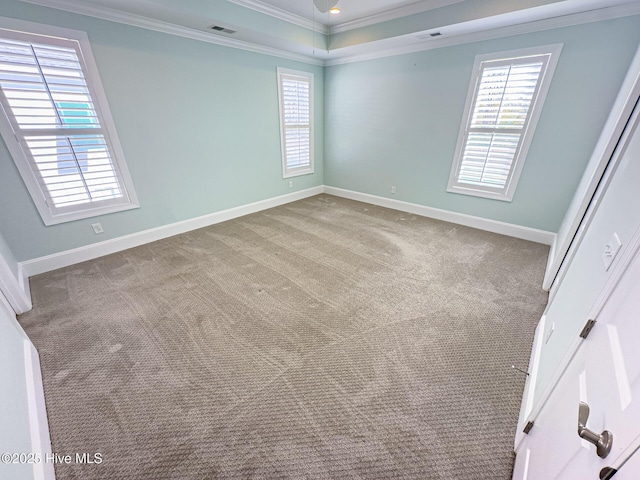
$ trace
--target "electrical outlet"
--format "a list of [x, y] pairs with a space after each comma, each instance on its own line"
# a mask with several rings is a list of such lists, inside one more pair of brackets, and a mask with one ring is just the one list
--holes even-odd
[[621, 247], [621, 242], [617, 234], [618, 233], [614, 233], [608, 243], [606, 244], [602, 254], [603, 264], [604, 262], [605, 271], [609, 271], [608, 270], [613, 262]]
[[396, 186], [392, 186], [391, 189], [391, 193], [394, 194], [396, 193]]
[[104, 232], [104, 230], [101, 224], [102, 223], [95, 223], [91, 225], [91, 226], [95, 234], [100, 234]]
[[291, 179], [288, 184], [288, 186], [289, 188], [293, 188], [293, 182]]

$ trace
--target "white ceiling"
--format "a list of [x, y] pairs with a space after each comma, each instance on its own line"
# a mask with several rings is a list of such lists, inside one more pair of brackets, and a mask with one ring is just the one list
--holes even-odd
[[[20, 0], [26, 2], [165, 32], [199, 40], [321, 65], [328, 65], [446, 46], [484, 39], [494, 38], [622, 16], [640, 14], [640, 0], [500, 0], [483, 2], [493, 8], [480, 8], [477, 0], [337, 0], [342, 14], [325, 20], [333, 23], [328, 26], [314, 13], [313, 0]], [[376, 35], [361, 28], [401, 17], [408, 20], [388, 36], [385, 31]], [[438, 20], [431, 22], [429, 10], [461, 3], [463, 8], [450, 8], [447, 15], [437, 15]], [[234, 33], [215, 32], [210, 29], [213, 24], [232, 29]], [[283, 25], [295, 25], [297, 28], [274, 27], [273, 17]], [[330, 34], [335, 39], [318, 36], [315, 32]], [[342, 37], [332, 34], [346, 32]]]
[[[251, 3], [257, 4], [262, 3], [328, 26], [332, 26], [354, 21], [385, 13], [392, 13], [392, 16], [403, 16], [405, 10], [412, 14], [418, 11], [424, 11], [459, 2], [473, 0], [338, 0], [337, 6], [341, 9], [340, 14], [334, 15], [327, 13], [321, 13], [314, 5], [313, 0], [251, 0]], [[412, 6], [410, 10], [402, 7]], [[318, 0], [324, 2], [331, 0]]]

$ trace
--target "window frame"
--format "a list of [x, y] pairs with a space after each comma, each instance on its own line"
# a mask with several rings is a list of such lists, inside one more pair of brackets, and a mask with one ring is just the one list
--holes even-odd
[[[30, 164], [30, 153], [26, 152], [9, 119], [11, 114], [5, 111], [4, 107], [0, 102], [0, 133], [17, 168], [45, 225], [52, 225], [138, 208], [140, 207], [117, 133], [87, 34], [82, 31], [8, 18], [0, 16], [0, 37], [14, 39], [18, 37], [24, 41], [31, 41], [45, 44], [69, 47], [74, 45], [96, 113], [101, 125], [101, 132], [109, 152], [113, 168], [123, 195], [121, 198], [96, 201], [65, 207], [50, 206], [45, 193], [37, 175]], [[11, 36], [4, 35], [7, 30], [12, 32]]]
[[[534, 134], [559, 58], [563, 44], [547, 45], [480, 55], [476, 55], [468, 90], [447, 188], [447, 192], [461, 194], [511, 202], [518, 184]], [[504, 187], [496, 188], [459, 182], [458, 176], [469, 134], [473, 111], [484, 67], [502, 64], [513, 64], [513, 62], [527, 57], [542, 56], [548, 56], [547, 62], [541, 73], [538, 83], [538, 87], [531, 104], [511, 166]], [[505, 129], [504, 133], [509, 133], [509, 129]]]
[[[283, 178], [289, 178], [314, 173], [314, 79], [314, 73], [277, 67], [278, 100], [279, 110], [279, 117], [281, 144], [281, 153]], [[283, 78], [286, 76], [303, 78], [307, 80], [309, 85], [309, 164], [303, 166], [288, 168], [287, 164], [286, 147], [286, 129], [284, 116], [283, 93]]]

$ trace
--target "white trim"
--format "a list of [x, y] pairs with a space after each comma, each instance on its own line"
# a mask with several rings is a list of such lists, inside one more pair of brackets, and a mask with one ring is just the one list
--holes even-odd
[[[329, 59], [324, 62], [324, 66], [332, 66], [430, 50], [464, 44], [573, 26], [640, 14], [640, 1], [628, 4], [615, 6], [528, 22], [491, 28], [483, 27], [483, 19], [452, 25], [371, 42], [365, 45], [359, 45], [333, 50], [333, 54], [345, 53], [340, 57]], [[432, 38], [427, 35], [434, 31], [442, 32], [442, 36]], [[421, 39], [425, 34], [429, 38]]]
[[[616, 173], [617, 169], [625, 154], [627, 146], [640, 124], [640, 97], [637, 97], [635, 106], [628, 121], [623, 123], [623, 131], [617, 142], [613, 140], [613, 145], [614, 150], [609, 161], [605, 161], [604, 172], [594, 185], [595, 191], [586, 204], [586, 212], [576, 225], [575, 238], [565, 238], [568, 250], [562, 259], [556, 254], [556, 260], [559, 264], [559, 270], [549, 289], [549, 302], [553, 301], [568, 271], [569, 267], [582, 243], [612, 180]], [[640, 90], [635, 93], [640, 96]]]
[[328, 32], [330, 35], [369, 26], [403, 17], [405, 17], [416, 14], [459, 3], [465, 0], [423, 0], [423, 1], [411, 4], [383, 12], [358, 19], [346, 22], [329, 27]]
[[622, 451], [614, 461], [608, 462], [609, 466], [616, 469], [616, 470], [620, 470], [640, 449], [640, 435], [637, 435], [633, 441], [629, 443], [627, 447]]
[[1, 290], [0, 291], [0, 314], [2, 310], [4, 310], [8, 316], [15, 319], [15, 315], [16, 315], [13, 309], [10, 304]]
[[474, 216], [426, 206], [387, 198], [329, 186], [324, 186], [324, 192], [331, 195], [372, 204], [406, 212], [426, 217], [449, 222], [530, 241], [547, 245], [551, 245], [555, 237], [555, 233], [532, 228]]
[[25, 276], [29, 277], [107, 255], [155, 241], [243, 216], [313, 196], [323, 193], [359, 201], [449, 222], [547, 245], [551, 244], [555, 237], [554, 233], [541, 230], [425, 206], [328, 186], [317, 186], [302, 191], [291, 193], [179, 222], [151, 229], [45, 256], [18, 263]]
[[164, 33], [200, 41], [287, 59], [320, 66], [324, 65], [324, 60], [275, 48], [217, 35], [207, 32], [129, 13], [125, 13], [111, 8], [83, 3], [72, 0], [20, 0], [28, 3], [93, 17]]
[[31, 442], [31, 452], [41, 454], [42, 462], [33, 465], [33, 480], [55, 480], [53, 463], [44, 462], [44, 454], [51, 453], [51, 446], [40, 365], [37, 351], [17, 320], [15, 314], [5, 298], [0, 291], [0, 310], [4, 310], [7, 315], [9, 321], [23, 340], [23, 359], [25, 387], [28, 405], [29, 431]]
[[319, 186], [271, 198], [245, 205], [158, 227], [93, 244], [18, 263], [27, 276], [32, 276], [96, 258], [190, 231], [201, 228], [306, 198], [323, 193], [323, 186]]
[[24, 342], [24, 363], [26, 378], [26, 387], [29, 417], [29, 424], [31, 440], [31, 452], [38, 454], [43, 461], [33, 464], [34, 480], [55, 480], [54, 463], [44, 461], [45, 457], [52, 453], [50, 435], [47, 418], [42, 376], [38, 353], [30, 340], [25, 337]]
[[544, 337], [546, 321], [546, 315], [542, 315], [541, 319], [536, 328], [528, 368], [529, 375], [527, 377], [522, 397], [522, 401], [520, 411], [514, 443], [514, 451], [517, 452], [526, 434], [523, 431], [526, 421], [534, 407], [535, 393], [535, 389], [539, 368], [541, 352], [544, 344]]
[[545, 276], [542, 287], [544, 291], [549, 291], [550, 285], [546, 283], [547, 275], [555, 258], [556, 254], [556, 249], [558, 248], [559, 238], [559, 234], [557, 233], [553, 243], [550, 247], [550, 250], [548, 255], [547, 262], [545, 269]]
[[[640, 14], [640, 2], [633, 2], [575, 13], [567, 12], [546, 14], [550, 17], [532, 21], [521, 21], [514, 25], [509, 25], [509, 14], [505, 14], [427, 30], [330, 51], [329, 55], [336, 58], [326, 60], [277, 48], [260, 45], [249, 42], [226, 37], [212, 35], [211, 33], [116, 10], [111, 8], [86, 4], [75, 0], [20, 0], [24, 2], [84, 15], [201, 41], [321, 66], [331, 66], [433, 49], [571, 26]], [[442, 32], [442, 36], [431, 38], [428, 34], [434, 31]], [[580, 8], [579, 1], [568, 4], [572, 8]], [[503, 19], [499, 25], [494, 24], [496, 17]], [[426, 35], [427, 39], [419, 38]]]
[[321, 23], [315, 22], [306, 18], [271, 5], [258, 0], [227, 0], [230, 2], [238, 5], [270, 16], [289, 23], [326, 35], [329, 33], [329, 28], [325, 25]]
[[370, 15], [359, 19], [353, 20], [330, 26], [310, 20], [302, 16], [295, 14], [258, 0], [227, 0], [233, 3], [259, 12], [289, 23], [321, 33], [325, 35], [330, 35], [373, 25], [391, 20], [416, 14], [459, 3], [465, 0], [424, 0], [380, 13]]
[[[613, 269], [611, 274], [600, 291], [597, 298], [586, 317], [590, 319], [596, 319], [619, 283], [622, 277], [631, 264], [636, 255], [640, 254], [640, 227], [638, 227], [633, 234], [627, 246], [622, 252], [619, 260]], [[551, 395], [557, 386], [581, 345], [583, 345], [583, 339], [578, 336], [583, 327], [582, 323], [579, 328], [575, 331], [574, 338], [571, 343], [567, 348], [563, 357], [557, 366], [547, 385], [533, 405], [527, 408], [530, 412], [518, 427], [520, 429], [529, 421], [535, 422], [535, 419], [540, 413], [547, 403]], [[536, 376], [539, 366], [539, 362], [534, 365]], [[545, 315], [550, 307], [551, 300], [544, 311]], [[516, 436], [517, 441], [521, 442], [524, 438]], [[543, 335], [544, 330], [541, 330], [540, 335]]]
[[20, 40], [40, 42], [47, 44], [63, 45], [68, 48], [73, 48], [77, 55], [96, 114], [101, 124], [100, 132], [103, 136], [110, 155], [113, 169], [123, 195], [121, 198], [93, 203], [88, 203], [65, 209], [57, 209], [47, 201], [42, 181], [31, 165], [31, 155], [19, 138], [23, 134], [19, 131], [15, 131], [9, 119], [9, 113], [0, 105], [0, 132], [40, 215], [46, 226], [140, 207], [120, 143], [114, 121], [110, 112], [107, 99], [93, 55], [87, 32], [4, 17], [0, 17], [0, 31], [6, 31], [10, 39], [18, 32]]
[[[640, 98], [640, 46], [631, 64], [592, 154], [586, 169], [558, 232], [558, 243], [550, 254], [542, 287], [548, 291], [553, 285], [553, 291], [556, 291], [566, 272], [566, 266], [571, 260], [584, 235], [587, 226], [593, 216], [595, 210], [590, 207], [592, 200], [596, 200], [594, 196], [609, 164], [613, 167], [620, 161], [621, 155], [616, 150], [620, 142], [624, 143], [621, 139], [630, 120], [637, 102]], [[586, 227], [581, 229], [581, 223]]]
[[[512, 201], [530, 147], [559, 58], [563, 44], [555, 44], [514, 50], [477, 55], [475, 59], [462, 118], [447, 188], [447, 192], [488, 198], [503, 201]], [[473, 185], [462, 183], [458, 180], [465, 150], [471, 130], [470, 126], [472, 111], [476, 102], [479, 88], [483, 73], [483, 64], [520, 62], [520, 58], [536, 56], [548, 56], [544, 61], [524, 125], [520, 133], [520, 139], [504, 186], [499, 189], [493, 189], [484, 185]], [[504, 131], [505, 134], [513, 132]]]
[[[314, 122], [314, 114], [315, 110], [314, 101], [314, 73], [278, 67], [276, 68], [278, 93], [279, 116], [281, 145], [281, 153], [283, 178], [289, 178], [314, 173]], [[296, 77], [307, 80], [309, 87], [309, 155], [309, 164], [291, 168], [287, 167], [286, 144], [286, 131], [284, 110], [283, 76]]]
[[0, 255], [0, 290], [16, 314], [20, 314], [30, 310], [32, 306], [29, 289], [28, 279], [23, 276], [18, 263], [18, 279], [14, 274], [9, 265], [4, 257]]

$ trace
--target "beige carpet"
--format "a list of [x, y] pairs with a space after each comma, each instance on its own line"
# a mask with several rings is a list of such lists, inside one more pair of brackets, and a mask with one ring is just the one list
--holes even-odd
[[322, 195], [31, 278], [34, 309], [19, 319], [40, 352], [53, 449], [58, 454], [101, 453], [104, 461], [98, 465], [57, 465], [58, 479], [277, 479], [510, 479], [513, 459], [512, 445], [524, 380], [510, 365], [527, 366], [534, 329], [547, 300], [541, 286], [548, 247], [326, 195]]

